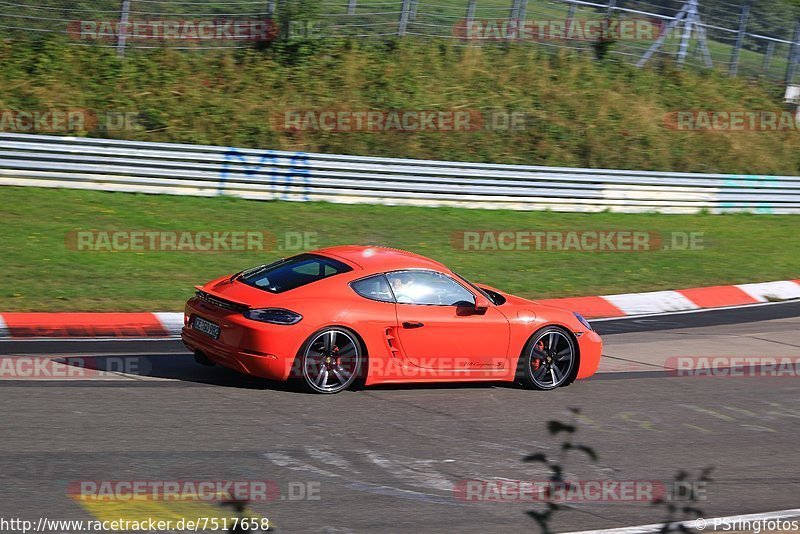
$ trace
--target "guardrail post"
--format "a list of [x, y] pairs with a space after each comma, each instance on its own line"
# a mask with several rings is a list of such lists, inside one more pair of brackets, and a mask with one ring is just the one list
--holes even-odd
[[474, 20], [477, 4], [477, 0], [469, 0], [467, 11], [466, 18], [467, 32], [469, 29]]
[[800, 48], [800, 21], [798, 21], [794, 34], [793, 40], [789, 51], [785, 81], [786, 85], [792, 84], [793, 82], [796, 69], [796, 64], [798, 60], [798, 48]]
[[275, 0], [268, 0], [266, 10], [267, 10], [267, 14], [270, 19], [274, 18], [275, 12]]
[[572, 20], [574, 19], [577, 7], [575, 3], [570, 3], [567, 16], [567, 21], [571, 23]]
[[349, 0], [348, 5], [348, 9], [347, 14], [350, 15], [355, 15], [356, 11], [357, 0]]
[[658, 50], [662, 47], [666, 39], [670, 34], [681, 22], [686, 17], [688, 4], [684, 4], [681, 10], [676, 15], [667, 25], [662, 31], [656, 40], [648, 49], [636, 64], [637, 67], [641, 67], [645, 65], [654, 54]]
[[693, 19], [691, 16], [691, 11], [693, 4], [692, 0], [687, 0], [687, 13], [685, 19], [684, 29], [680, 41], [677, 59], [678, 65], [683, 65], [687, 56], [688, 52], [689, 43], [691, 39], [693, 28]]
[[508, 30], [507, 33], [506, 38], [510, 40], [519, 37], [519, 30], [518, 26], [519, 22], [519, 17], [521, 0], [513, 0], [511, 10], [509, 16]]
[[277, 0], [277, 5], [276, 9], [278, 18], [279, 30], [279, 37], [282, 39], [287, 39], [291, 36], [292, 24], [293, 21], [289, 18], [290, 15], [287, 3], [290, 0]]
[[130, 10], [130, 0], [122, 0], [121, 9], [120, 21], [118, 29], [117, 55], [121, 57], [125, 55], [125, 51]]
[[764, 73], [767, 73], [771, 65], [771, 62], [773, 57], [776, 44], [774, 41], [770, 41], [767, 46], [767, 50], [765, 55], [763, 64], [762, 69]]
[[741, 11], [737, 38], [734, 48], [732, 52], [731, 61], [729, 72], [730, 75], [735, 77], [738, 73], [740, 50], [741, 50], [746, 32], [746, 28], [751, 6], [749, 0], [742, 5], [742, 11]]
[[576, 3], [570, 3], [566, 19], [565, 28], [566, 36], [570, 36], [574, 22], [575, 15], [577, 7]]
[[406, 33], [409, 20], [410, 12], [411, 0], [403, 0], [402, 3], [400, 18], [398, 29], [398, 35], [403, 37]]

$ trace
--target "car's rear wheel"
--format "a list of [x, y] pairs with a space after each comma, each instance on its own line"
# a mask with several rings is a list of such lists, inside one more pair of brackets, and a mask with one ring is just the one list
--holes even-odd
[[336, 327], [329, 327], [314, 333], [307, 341], [302, 349], [301, 362], [302, 376], [307, 389], [313, 392], [331, 394], [345, 390], [355, 382], [360, 373], [363, 359], [361, 346], [356, 336], [351, 331]]
[[577, 351], [574, 339], [565, 329], [555, 326], [543, 328], [534, 334], [526, 345], [520, 358], [517, 373], [517, 379], [524, 386], [531, 389], [550, 390], [568, 384], [573, 380], [577, 363]]

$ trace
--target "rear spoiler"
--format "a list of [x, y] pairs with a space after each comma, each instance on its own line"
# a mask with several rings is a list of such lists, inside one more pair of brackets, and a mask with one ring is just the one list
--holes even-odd
[[[197, 291], [206, 295], [212, 300], [220, 301], [221, 303], [231, 305], [245, 309], [253, 309], [250, 304], [230, 298], [223, 294], [209, 289], [202, 286], [194, 286]], [[225, 308], [230, 306], [221, 306]]]

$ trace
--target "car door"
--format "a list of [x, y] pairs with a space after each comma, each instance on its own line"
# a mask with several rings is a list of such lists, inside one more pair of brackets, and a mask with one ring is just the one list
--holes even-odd
[[453, 278], [443, 273], [429, 270], [407, 270], [387, 273], [397, 303], [396, 307], [400, 345], [409, 365], [422, 368], [462, 373], [507, 371], [507, 355], [510, 328], [508, 320], [494, 305], [489, 304], [485, 309], [475, 310], [476, 295]]

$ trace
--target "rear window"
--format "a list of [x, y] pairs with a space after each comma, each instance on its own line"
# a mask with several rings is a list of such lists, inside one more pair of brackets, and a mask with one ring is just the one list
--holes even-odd
[[314, 282], [332, 276], [353, 270], [349, 266], [337, 260], [313, 254], [302, 254], [285, 260], [259, 268], [253, 269], [243, 274], [240, 280], [249, 285], [273, 293], [282, 293]]

